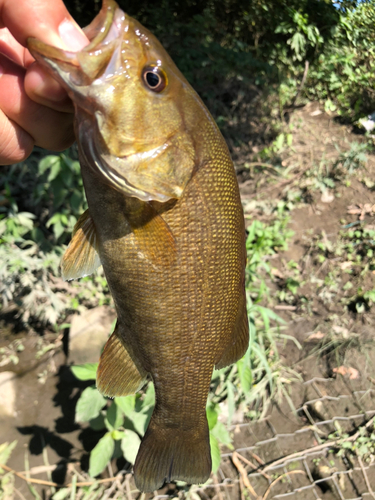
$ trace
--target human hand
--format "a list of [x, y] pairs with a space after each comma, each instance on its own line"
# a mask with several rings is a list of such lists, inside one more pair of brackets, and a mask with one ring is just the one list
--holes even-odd
[[73, 106], [65, 91], [61, 86], [36, 63], [26, 48], [27, 37], [35, 37], [46, 43], [76, 52], [89, 43], [87, 38], [71, 17], [61, 0], [0, 0], [0, 165], [12, 164], [27, 159], [35, 145], [52, 150], [63, 150], [74, 142], [73, 119]]

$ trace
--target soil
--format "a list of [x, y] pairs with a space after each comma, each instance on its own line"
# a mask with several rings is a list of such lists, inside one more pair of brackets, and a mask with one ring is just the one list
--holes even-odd
[[[300, 190], [302, 194], [290, 212], [290, 227], [295, 233], [288, 249], [272, 259], [273, 277], [264, 276], [275, 300], [270, 305], [287, 322], [283, 332], [294, 338], [301, 347], [291, 340], [279, 344], [280, 357], [283, 364], [294, 369], [301, 379], [287, 382], [289, 397], [273, 403], [265, 419], [238, 424], [232, 427], [234, 449], [223, 453], [222, 464], [211, 485], [195, 489], [201, 498], [233, 499], [258, 498], [325, 499], [372, 498], [371, 489], [375, 492], [375, 468], [371, 461], [372, 454], [339, 453], [342, 448], [336, 438], [345, 435], [352, 442], [359, 442], [356, 436], [359, 427], [365, 427], [375, 414], [375, 347], [373, 336], [375, 315], [369, 303], [362, 314], [347, 302], [358, 286], [371, 291], [373, 276], [371, 268], [364, 275], [356, 274], [355, 265], [349, 275], [341, 259], [328, 251], [323, 262], [319, 258], [316, 242], [329, 240], [334, 245], [338, 242], [343, 226], [357, 222], [359, 216], [347, 213], [348, 206], [363, 203], [374, 204], [374, 191], [363, 182], [363, 178], [375, 178], [375, 156], [368, 154], [367, 164], [347, 181], [337, 181], [328, 198], [323, 196], [321, 190], [306, 185], [306, 172], [323, 159], [328, 163], [338, 157], [340, 151], [348, 151], [352, 142], [362, 142], [363, 138], [312, 103], [297, 111], [291, 117], [293, 141], [292, 148], [279, 152], [280, 165], [290, 171], [287, 177], [279, 177], [274, 170], [254, 161], [254, 168], [238, 167], [238, 176], [248, 226], [254, 220], [270, 221], [274, 216], [272, 208], [278, 200], [288, 200], [293, 192]], [[16, 366], [10, 363], [0, 368], [0, 392], [6, 399], [0, 417], [0, 442], [18, 440], [18, 445], [7, 464], [16, 471], [25, 470], [24, 453], [28, 451], [31, 466], [56, 465], [51, 477], [53, 481], [62, 482], [67, 471], [87, 469], [88, 454], [101, 435], [74, 423], [74, 407], [84, 385], [73, 378], [68, 366], [75, 355], [66, 350], [66, 337], [61, 339], [59, 345], [36, 362], [35, 355], [40, 347], [36, 333], [10, 332], [4, 320], [0, 325], [0, 347], [16, 339], [24, 339], [25, 347]], [[291, 272], [287, 265], [292, 259], [296, 264], [301, 284], [296, 294], [286, 294], [283, 302], [277, 298]], [[33, 498], [23, 480], [16, 478], [16, 486], [24, 498]], [[113, 311], [109, 307], [99, 321], [108, 325], [113, 319]], [[161, 495], [176, 496], [175, 486], [170, 485], [161, 490]], [[365, 215], [365, 223], [372, 224], [372, 213]], [[82, 359], [82, 345], [78, 359], [82, 362], [96, 359]], [[335, 283], [330, 287], [329, 278], [334, 275]], [[49, 476], [45, 473], [36, 476], [47, 480]], [[350, 280], [352, 289], [345, 286]]]
[[[328, 499], [345, 498], [371, 498], [375, 489], [375, 469], [370, 458], [364, 465], [355, 455], [339, 455], [340, 446], [318, 448], [326, 440], [331, 441], [338, 431], [355, 437], [357, 429], [370, 421], [375, 413], [375, 376], [374, 311], [370, 308], [361, 314], [346, 304], [348, 297], [359, 286], [368, 289], [373, 289], [373, 273], [369, 269], [364, 276], [357, 275], [354, 269], [350, 275], [340, 268], [341, 260], [332, 254], [322, 263], [317, 260], [313, 249], [317, 242], [326, 239], [336, 245], [343, 227], [358, 222], [358, 215], [347, 214], [348, 206], [363, 203], [374, 204], [374, 193], [361, 181], [364, 177], [373, 178], [375, 171], [375, 156], [369, 155], [365, 170], [350, 178], [350, 184], [337, 183], [332, 197], [325, 199], [320, 190], [306, 190], [303, 202], [290, 212], [290, 227], [295, 233], [287, 251], [280, 253], [272, 261], [276, 278], [266, 282], [275, 294], [282, 288], [288, 273], [286, 263], [292, 260], [296, 263], [302, 285], [296, 295], [285, 302], [276, 304], [274, 309], [286, 322], [285, 332], [301, 344], [301, 350], [291, 340], [279, 349], [284, 366], [293, 367], [300, 375], [303, 381], [291, 384], [290, 400], [273, 405], [265, 420], [256, 424], [245, 424], [234, 429], [235, 449], [254, 464], [246, 470], [256, 469], [248, 476], [252, 486], [261, 499], [272, 482], [272, 477], [267, 479], [258, 472], [259, 462], [254, 459], [254, 454], [269, 466], [263, 469], [276, 478], [284, 474], [283, 480], [277, 481], [267, 493], [268, 498]], [[288, 198], [288, 191], [304, 188], [301, 174], [323, 158], [327, 161], [336, 159], [339, 151], [347, 150], [351, 142], [361, 142], [362, 138], [311, 103], [292, 116], [294, 153], [281, 156], [282, 166], [297, 165], [292, 182], [276, 181], [270, 186], [255, 178], [245, 179], [241, 190], [243, 198], [250, 206], [250, 212], [254, 213], [254, 196], [260, 207], [263, 200]], [[325, 281], [332, 273], [336, 277], [331, 292], [324, 295], [316, 284], [317, 280]], [[229, 457], [223, 463], [224, 476], [234, 478], [238, 471]], [[255, 205], [255, 216], [264, 221], [269, 217]], [[300, 450], [306, 450], [295, 458], [284, 458]], [[349, 279], [353, 285], [350, 293], [344, 288]], [[372, 217], [365, 216], [364, 224], [372, 224]], [[240, 494], [237, 488], [232, 498], [238, 498]], [[279, 465], [271, 465], [284, 457]], [[253, 219], [249, 216], [249, 226]]]

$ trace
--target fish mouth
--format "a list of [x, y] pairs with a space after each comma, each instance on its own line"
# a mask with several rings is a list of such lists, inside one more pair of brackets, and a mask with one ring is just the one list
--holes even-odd
[[125, 18], [125, 13], [121, 11], [114, 0], [103, 0], [102, 8], [96, 17], [83, 31], [89, 40], [89, 44], [76, 52], [66, 50], [48, 45], [35, 38], [28, 38], [27, 46], [32, 56], [56, 78], [67, 91], [73, 102], [92, 115], [97, 108], [92, 106], [92, 100], [88, 99], [88, 87], [105, 72], [107, 77], [112, 76], [118, 71], [118, 49], [121, 44], [122, 33], [126, 30], [128, 22]]

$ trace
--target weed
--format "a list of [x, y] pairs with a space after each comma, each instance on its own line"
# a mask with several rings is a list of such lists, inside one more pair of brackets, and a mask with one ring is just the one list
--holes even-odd
[[369, 151], [369, 143], [359, 143], [354, 141], [349, 144], [349, 149], [344, 151], [336, 144], [334, 145], [339, 155], [335, 158], [330, 160], [323, 156], [318, 163], [314, 163], [312, 167], [306, 171], [304, 178], [300, 186], [306, 190], [318, 190], [324, 193], [328, 190], [333, 190], [337, 187], [338, 183], [342, 183], [346, 184], [350, 183], [349, 178], [356, 171], [365, 166], [368, 160], [367, 152]]
[[334, 161], [332, 166], [333, 174], [337, 178], [345, 178], [347, 174], [351, 175], [352, 174], [361, 167], [365, 166], [368, 160], [367, 153], [369, 149], [369, 145], [366, 143], [359, 143], [354, 141], [350, 143], [350, 149], [346, 151], [341, 151], [337, 144], [334, 145], [339, 153], [338, 158]]
[[[39, 159], [38, 151], [24, 163], [11, 166], [0, 180], [0, 190], [3, 186], [0, 214], [0, 307], [5, 310], [11, 302], [16, 303], [18, 310], [17, 316], [24, 325], [32, 322], [35, 326], [56, 325], [64, 321], [65, 315], [70, 311], [110, 303], [108, 287], [102, 271], [71, 285], [64, 284], [59, 277], [59, 263], [64, 250], [63, 243], [67, 242], [76, 221], [87, 205], [85, 199], [79, 165], [75, 148], [58, 155], [48, 155]], [[22, 194], [26, 191], [32, 194], [28, 198]]]
[[248, 257], [246, 272], [247, 282], [246, 286], [252, 300], [256, 303], [261, 301], [264, 297], [268, 295], [269, 291], [262, 273], [262, 269], [268, 276], [272, 276], [272, 269], [269, 262], [278, 252], [285, 251], [288, 246], [288, 242], [294, 234], [288, 227], [289, 218], [283, 214], [275, 219], [270, 225], [259, 221], [254, 221], [248, 229], [248, 234], [246, 242], [246, 246]]
[[0, 367], [6, 365], [10, 362], [17, 366], [19, 359], [18, 354], [24, 350], [25, 348], [21, 340], [17, 339], [11, 343], [6, 347], [0, 348]]
[[375, 457], [375, 428], [373, 419], [366, 424], [360, 427], [353, 437], [347, 433], [343, 432], [341, 428], [337, 427], [336, 432], [330, 435], [328, 439], [337, 441], [335, 444], [335, 454], [340, 457], [349, 455], [356, 456], [368, 463], [373, 462]]

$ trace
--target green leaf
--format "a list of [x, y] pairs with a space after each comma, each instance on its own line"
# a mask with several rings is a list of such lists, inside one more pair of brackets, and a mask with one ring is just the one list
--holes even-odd
[[61, 167], [61, 161], [60, 157], [56, 157], [56, 161], [51, 163], [50, 168], [50, 172], [47, 179], [48, 182], [52, 182], [58, 175], [60, 173]]
[[92, 380], [96, 380], [96, 375], [98, 364], [99, 363], [86, 363], [86, 364], [71, 366], [71, 370], [76, 378], [82, 381]]
[[63, 500], [67, 498], [70, 494], [70, 488], [62, 488], [52, 496], [52, 500]]
[[99, 441], [91, 452], [89, 462], [89, 476], [94, 477], [98, 475], [103, 471], [110, 460], [114, 451], [115, 443], [110, 433], [106, 433]]
[[228, 414], [228, 426], [232, 424], [231, 423], [235, 410], [235, 404], [234, 387], [232, 383], [228, 380], [226, 383], [227, 389], [227, 394]]
[[111, 405], [107, 411], [105, 421], [106, 425], [109, 430], [114, 430], [119, 428], [123, 423], [124, 419], [123, 414], [120, 408], [119, 408], [113, 401]]
[[106, 399], [100, 394], [98, 390], [93, 387], [87, 387], [82, 393], [77, 403], [76, 408], [76, 413], [75, 418], [76, 422], [85, 422], [91, 420], [95, 418], [99, 415], [100, 411], [106, 404]]
[[142, 406], [146, 408], [150, 406], [154, 406], [155, 404], [155, 391], [153, 383], [149, 383], [143, 402]]
[[218, 417], [218, 413], [215, 405], [208, 405], [206, 409], [206, 413], [208, 422], [209, 430], [213, 429], [215, 426], [217, 422]]
[[64, 228], [60, 221], [58, 221], [53, 227], [53, 232], [56, 239], [57, 241], [62, 234], [63, 234], [64, 230]]
[[56, 224], [59, 220], [60, 222], [60, 215], [59, 213], [55, 213], [46, 223], [46, 227], [48, 228], [52, 225]]
[[265, 357], [264, 353], [260, 347], [255, 343], [252, 345], [252, 349], [261, 362], [267, 374], [268, 380], [268, 382], [270, 386], [271, 392], [273, 389], [273, 375], [270, 367], [266, 357]]
[[126, 416], [130, 415], [134, 410], [135, 406], [136, 396], [134, 395], [128, 395], [130, 396], [120, 397], [115, 397], [114, 401], [115, 403], [122, 411]]
[[238, 361], [237, 364], [238, 371], [242, 388], [244, 392], [249, 392], [252, 386], [252, 373], [250, 367], [250, 350], [253, 349], [254, 343], [251, 343], [251, 346], [247, 350], [243, 358]]
[[[17, 444], [17, 440], [16, 440], [11, 443], [6, 442], [0, 445], [0, 464], [6, 465], [7, 461], [9, 458], [12, 451], [15, 447]], [[4, 473], [5, 472], [1, 469], [0, 468], [0, 473]]]
[[121, 448], [123, 452], [125, 458], [129, 463], [134, 464], [139, 448], [141, 441], [138, 435], [134, 432], [128, 429], [125, 436], [121, 442]]
[[219, 422], [217, 422], [217, 423], [211, 432], [212, 435], [217, 438], [217, 440], [228, 447], [228, 448], [233, 449], [232, 440], [228, 431], [223, 423]]
[[55, 155], [48, 155], [41, 160], [38, 165], [38, 170], [40, 175], [41, 175], [47, 170], [52, 167], [52, 165], [56, 163], [60, 160], [59, 156]]
[[93, 430], [98, 431], [102, 430], [106, 428], [104, 417], [102, 413], [101, 412], [98, 416], [93, 419], [90, 420], [89, 423], [90, 426]]
[[212, 467], [212, 473], [216, 473], [220, 465], [221, 459], [219, 444], [215, 436], [214, 437], [212, 433], [210, 433], [210, 447], [211, 451]]
[[152, 408], [149, 408], [147, 413], [136, 412], [132, 412], [125, 421], [124, 427], [128, 429], [130, 427], [132, 431], [134, 429], [139, 435], [143, 436], [148, 426], [151, 416], [152, 412]]

